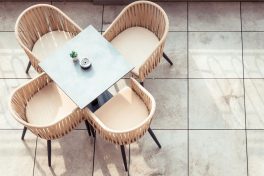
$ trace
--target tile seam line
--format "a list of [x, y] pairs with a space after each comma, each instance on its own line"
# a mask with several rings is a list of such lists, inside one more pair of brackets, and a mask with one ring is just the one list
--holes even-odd
[[[204, 31], [200, 30], [202, 31], [189, 30], [188, 32], [193, 33], [206, 33], [204, 32], [213, 33], [239, 33], [242, 31], [238, 30], [240, 31], [212, 31], [214, 30], [210, 31]], [[188, 31], [186, 30], [178, 30], [180, 31], [174, 30], [170, 30], [167, 32], [172, 33], [185, 33]], [[255, 33], [256, 32], [264, 32], [264, 30], [257, 31], [253, 31], [249, 30], [250, 31], [244, 30], [241, 32]], [[15, 32], [13, 31], [0, 31], [1, 32]], [[100, 32], [105, 32], [105, 30], [101, 30], [103, 31], [97, 31]], [[104, 25], [106, 25], [105, 23]]]
[[[96, 147], [95, 148], [96, 142], [96, 134], [95, 137], [93, 139], [94, 144], [93, 147], [93, 157], [92, 172], [92, 176], [94, 175], [95, 165], [95, 161]], [[101, 25], [101, 29], [100, 32], [102, 36], [103, 33], [103, 26], [104, 12], [104, 5], [102, 5], [102, 10]]]
[[[170, 3], [174, 2], [178, 2], [176, 3], [180, 2], [184, 3], [185, 2], [190, 2], [194, 3], [199, 2], [261, 2], [259, 1], [182, 1], [180, 0], [176, 1], [170, 0], [166, 0], [168, 1], [165, 1], [165, 3], [168, 2], [172, 2]], [[79, 1], [70, 0], [66, 2], [81, 2], [94, 3], [91, 1], [84, 1], [80, 0], [80, 1]], [[49, 2], [62, 2], [62, 3], [65, 1], [58, 0], [54, 0]], [[7, 1], [10, 2], [23, 2], [18, 0], [17, 0], [15, 1]], [[155, 2], [164, 2], [164, 1], [152, 1]], [[46, 2], [44, 1], [36, 1], [39, 2]], [[33, 2], [31, 1], [24, 1], [27, 2]], [[1, 1], [0, 3], [2, 3], [5, 1]], [[104, 4], [98, 4], [99, 6]], [[50, 1], [45, 1], [48, 2]]]
[[0, 80], [4, 80], [8, 79], [13, 80], [15, 79], [20, 80], [24, 80], [22, 79], [29, 80], [33, 78], [9, 78], [11, 77], [5, 78], [1, 77]]
[[[189, 131], [187, 130], [192, 131], [245, 131], [245, 129], [158, 129], [152, 128], [153, 131]], [[21, 131], [24, 129], [0, 129], [0, 133], [2, 131]], [[247, 129], [247, 131], [264, 131], [264, 129]], [[75, 129], [73, 130], [80, 131], [88, 131], [85, 129]]]
[[131, 158], [130, 156], [132, 155], [130, 155], [131, 153], [130, 143], [129, 145], [129, 154], [128, 158], [129, 156], [128, 161], [128, 171], [127, 175], [130, 176], [130, 170]]
[[[95, 159], [95, 155], [96, 149], [95, 144], [96, 146], [96, 136], [92, 139], [93, 141], [93, 159], [92, 166], [93, 164], [92, 169], [92, 176], [94, 175]], [[92, 137], [91, 135], [90, 137]]]
[[241, 44], [242, 54], [241, 52], [242, 58], [243, 74], [243, 81], [244, 97], [244, 110], [245, 126], [245, 141], [246, 163], [247, 176], [249, 176], [249, 171], [248, 154], [248, 147], [247, 140], [248, 142], [247, 135], [247, 119], [246, 102], [246, 97], [245, 93], [246, 95], [245, 82], [245, 73], [244, 56], [244, 47], [243, 34], [242, 30], [243, 32], [243, 16], [242, 7], [242, 3], [240, 0], [240, 15], [241, 31]]
[[190, 176], [190, 148], [189, 150], [190, 146], [190, 131], [189, 127], [190, 129], [189, 122], [189, 1], [187, 1], [187, 8], [186, 6], [187, 13], [187, 17], [186, 15], [187, 21], [187, 54], [186, 52], [187, 56], [187, 130], [188, 128], [187, 133], [187, 175]]
[[[171, 131], [169, 130], [174, 131], [178, 131], [176, 130], [181, 131], [179, 130], [186, 131], [184, 130], [188, 131], [186, 130], [193, 131], [200, 131], [198, 130], [205, 131], [218, 131], [216, 130], [223, 131], [237, 131], [235, 130], [239, 131], [243, 131], [245, 130], [244, 128], [238, 129], [208, 129], [204, 128], [203, 130], [203, 128], [199, 129], [193, 129], [189, 128], [185, 129], [162, 129], [152, 128], [152, 130], [159, 131]], [[264, 130], [264, 129], [248, 129], [251, 130]]]
[[[206, 33], [204, 32], [213, 33], [222, 33], [220, 32], [225, 33], [239, 33], [242, 31], [189, 31], [187, 32], [194, 33]], [[185, 33], [188, 31], [186, 30], [181, 31], [171, 30], [167, 31], [170, 33]], [[0, 30], [0, 33], [13, 33], [16, 31], [12, 30]], [[264, 32], [263, 30], [257, 31], [250, 31], [244, 30], [241, 32], [254, 33], [258, 32], [262, 33]], [[105, 30], [96, 30], [99, 32], [105, 32]], [[105, 25], [104, 23], [103, 25]]]
[[[178, 128], [174, 129], [166, 128], [164, 129], [152, 128], [152, 130], [159, 131], [188, 131], [186, 130], [193, 131], [200, 131], [198, 130], [205, 131], [218, 131], [216, 130], [223, 131], [236, 131], [234, 130], [241, 131], [245, 131], [245, 129], [244, 128], [238, 129], [219, 129], [221, 128], [217, 129], [208, 129], [204, 128], [196, 129], [189, 128], [188, 130], [188, 128], [184, 129], [179, 129], [181, 128], [177, 129]], [[20, 129], [13, 129], [4, 128], [0, 129], [0, 131], [20, 131], [24, 130], [22, 128]], [[251, 128], [253, 129], [247, 129], [247, 131], [263, 131], [264, 129], [260, 128], [254, 128], [256, 129]], [[88, 129], [74, 129], [72, 130], [81, 131], [85, 131]]]
[[38, 136], [36, 136], [36, 140], [35, 151], [34, 161], [33, 168], [33, 176], [35, 175], [35, 169], [36, 163], [37, 149], [38, 140]]
[[[226, 80], [224, 79], [228, 80], [232, 79], [237, 80], [241, 80], [246, 79], [244, 80], [257, 79], [264, 79], [264, 77], [255, 78], [251, 77], [253, 78], [146, 78], [146, 80], [213, 80], [211, 79], [220, 80]], [[22, 79], [29, 80], [34, 78], [21, 78], [5, 77], [0, 77], [0, 80], [13, 79], [24, 80]], [[123, 78], [120, 79], [130, 79], [125, 77]]]
[[[220, 2], [233, 3], [248, 2], [263, 2], [261, 1], [249, 1], [247, 0], [243, 1], [239, 0], [241, 1], [230, 1], [226, 0], [226, 1], [221, 0], [217, 1], [218, 0], [214, 1], [200, 1], [202, 0], [196, 1], [192, 1], [188, 0], [187, 2], [191, 3], [198, 3], [209, 2], [213, 2], [211, 3], [216, 2]], [[165, 1], [168, 2], [185, 2], [187, 1]]]

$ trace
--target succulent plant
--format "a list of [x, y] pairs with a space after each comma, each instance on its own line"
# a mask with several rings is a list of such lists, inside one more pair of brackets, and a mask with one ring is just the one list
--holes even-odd
[[70, 54], [70, 57], [75, 58], [79, 55], [78, 54], [76, 51], [72, 51]]

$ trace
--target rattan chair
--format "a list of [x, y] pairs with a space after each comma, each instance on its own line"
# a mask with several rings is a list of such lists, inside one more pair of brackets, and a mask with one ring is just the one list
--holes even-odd
[[160, 149], [161, 146], [150, 127], [151, 122], [153, 117], [156, 106], [155, 100], [151, 94], [133, 78], [131, 78], [131, 87], [126, 87], [120, 90], [117, 95], [112, 98], [105, 104], [93, 113], [89, 109], [85, 109], [84, 113], [88, 121], [105, 140], [111, 142], [111, 143], [120, 145], [122, 155], [124, 163], [125, 169], [127, 172], [127, 163], [124, 145], [132, 143], [136, 141], [144, 135], [148, 131]]
[[36, 77], [25, 84], [19, 87], [11, 94], [11, 98], [9, 104], [9, 108], [13, 117], [19, 122], [24, 125], [24, 128], [21, 139], [23, 140], [27, 129], [28, 129], [37, 136], [47, 140], [48, 158], [48, 165], [51, 166], [51, 140], [57, 139], [67, 134], [81, 122], [84, 118], [83, 110], [79, 109], [70, 99], [67, 95], [66, 96], [47, 75], [46, 73], [42, 73]]
[[82, 29], [76, 24], [60, 10], [52, 5], [44, 4], [39, 4], [30, 7], [23, 11], [21, 15], [18, 18], [15, 27], [15, 34], [18, 41], [20, 45], [26, 53], [29, 59], [28, 68], [27, 66], [26, 72], [27, 74], [31, 64], [37, 72], [40, 73], [43, 71], [39, 66], [39, 62], [47, 57], [58, 48], [62, 46], [65, 42], [78, 34]]
[[151, 71], [160, 63], [162, 56], [172, 65], [173, 64], [166, 54], [163, 52], [164, 48], [165, 41], [169, 28], [169, 23], [168, 18], [165, 12], [161, 7], [156, 4], [152, 2], [146, 1], [137, 1], [125, 7], [113, 22], [107, 29], [103, 34], [104, 37], [113, 44], [113, 45], [127, 60], [135, 66], [135, 67], [132, 71], [134, 77], [139, 78], [142, 85], [144, 80]]

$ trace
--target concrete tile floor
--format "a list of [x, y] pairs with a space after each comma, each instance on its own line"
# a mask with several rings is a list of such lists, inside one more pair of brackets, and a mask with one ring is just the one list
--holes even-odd
[[[35, 2], [0, 2], [0, 122], [0, 173], [5, 176], [14, 175], [114, 175], [139, 175], [222, 176], [259, 176], [264, 175], [264, 105], [263, 101], [264, 91], [264, 58], [263, 54], [264, 44], [264, 19], [263, 2], [158, 2], [168, 14], [170, 21], [170, 30], [166, 44], [165, 51], [175, 63], [171, 68], [164, 59], [158, 67], [149, 77], [145, 84], [147, 89], [151, 92], [157, 101], [157, 111], [152, 124], [155, 133], [162, 144], [163, 148], [159, 150], [148, 134], [137, 142], [126, 147], [129, 164], [129, 173], [124, 172], [119, 147], [103, 141], [99, 136], [95, 139], [89, 138], [83, 123], [71, 133], [63, 138], [52, 142], [52, 168], [47, 167], [46, 141], [39, 138], [28, 132], [24, 141], [19, 140], [23, 127], [14, 120], [10, 115], [7, 108], [8, 97], [13, 89], [37, 75], [32, 68], [28, 76], [24, 72], [28, 61], [26, 55], [18, 45], [14, 36], [14, 24], [19, 14]], [[54, 2], [46, 1], [60, 8], [82, 27], [92, 24], [100, 31], [104, 31], [124, 6], [106, 6], [94, 5], [89, 2]], [[113, 94], [127, 83], [127, 79], [122, 79], [115, 87], [109, 88]]]

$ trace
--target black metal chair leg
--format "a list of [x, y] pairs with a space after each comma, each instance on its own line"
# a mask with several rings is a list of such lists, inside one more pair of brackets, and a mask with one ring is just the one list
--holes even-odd
[[31, 62], [29, 60], [28, 65], [26, 69], [26, 74], [28, 74], [28, 72], [31, 66]]
[[126, 156], [125, 149], [124, 145], [120, 145], [122, 156], [125, 169], [125, 171], [128, 171], [127, 166], [127, 161]]
[[142, 81], [140, 83], [144, 88], [144, 82]]
[[22, 134], [21, 139], [24, 140], [24, 137], [26, 133], [27, 129], [27, 127], [24, 127]]
[[155, 141], [159, 148], [161, 148], [161, 146], [155, 135], [151, 129], [150, 127], [148, 130], [148, 131], [153, 139]]
[[85, 121], [86, 126], [89, 136], [91, 136], [91, 131], [89, 122], [86, 120]]
[[167, 62], [169, 62], [170, 65], [173, 65], [172, 61], [170, 60], [168, 56], [164, 53], [163, 52], [163, 56]]
[[47, 144], [48, 158], [48, 166], [51, 167], [51, 140], [47, 140]]
[[92, 126], [92, 125], [89, 124], [92, 136], [95, 137], [96, 137], [96, 132]]

